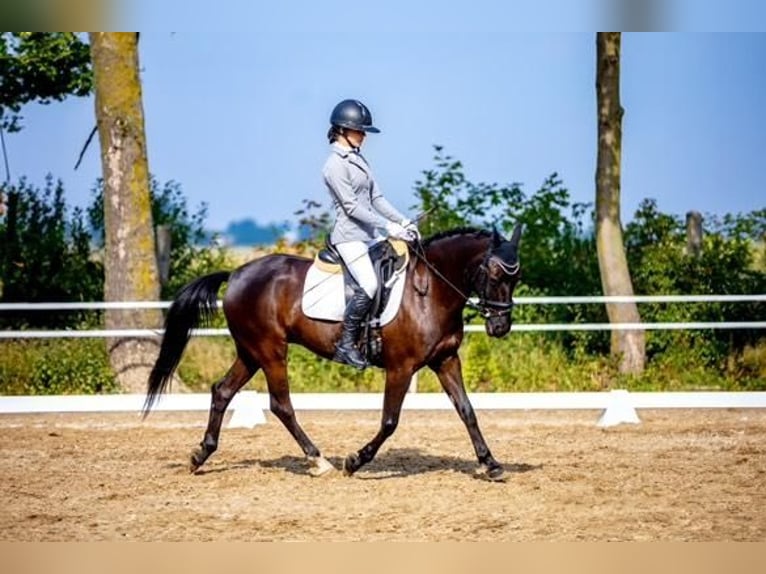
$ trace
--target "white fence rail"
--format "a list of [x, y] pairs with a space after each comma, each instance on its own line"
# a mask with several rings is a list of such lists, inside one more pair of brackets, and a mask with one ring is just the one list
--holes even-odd
[[[553, 331], [645, 330], [726, 329], [766, 329], [766, 320], [741, 322], [675, 322], [641, 323], [517, 324], [512, 327], [515, 332]], [[578, 296], [520, 297], [514, 300], [518, 305], [537, 304], [597, 304], [634, 302], [639, 303], [766, 302], [766, 294], [748, 295], [681, 295], [637, 296]], [[0, 303], [0, 311], [100, 310], [119, 309], [165, 309], [172, 304], [168, 301], [129, 301], [125, 302], [16, 303]], [[42, 330], [14, 330], [0, 331], [0, 339], [43, 338], [95, 338], [118, 337], [149, 338], [162, 336], [163, 329], [115, 329], [111, 330], [95, 329], [89, 330], [46, 331]], [[191, 333], [195, 336], [221, 336], [230, 334], [227, 329], [198, 329]], [[465, 332], [479, 332], [484, 330], [483, 325], [466, 325]]]

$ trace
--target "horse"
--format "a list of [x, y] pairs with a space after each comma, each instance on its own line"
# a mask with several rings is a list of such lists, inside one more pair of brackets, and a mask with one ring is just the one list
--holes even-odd
[[[510, 331], [512, 323], [513, 293], [521, 272], [518, 254], [521, 226], [517, 223], [509, 241], [497, 232], [468, 227], [454, 228], [408, 246], [411, 252], [401, 304], [394, 318], [381, 329], [382, 347], [378, 365], [385, 370], [382, 415], [379, 430], [367, 444], [344, 459], [342, 472], [349, 477], [374, 458], [382, 444], [397, 428], [402, 404], [414, 373], [426, 366], [434, 372], [466, 427], [478, 461], [476, 476], [493, 481], [504, 480], [504, 470], [490, 452], [465, 389], [458, 350], [464, 336], [464, 309], [469, 305], [482, 314], [487, 335], [500, 338]], [[319, 476], [335, 469], [299, 425], [291, 402], [287, 369], [288, 345], [299, 344], [317, 355], [331, 360], [342, 327], [339, 322], [310, 319], [301, 309], [302, 287], [312, 259], [286, 254], [271, 254], [253, 260], [232, 271], [218, 271], [192, 281], [179, 291], [167, 312], [160, 350], [148, 380], [144, 417], [169, 384], [194, 328], [207, 324], [218, 308], [218, 290], [228, 281], [222, 307], [237, 352], [236, 359], [223, 377], [212, 385], [208, 424], [199, 447], [191, 452], [190, 470], [195, 473], [217, 449], [222, 421], [231, 399], [261, 368], [265, 374], [270, 400], [270, 411], [281, 421], [305, 454], [310, 475]], [[469, 297], [475, 292], [479, 301]]]

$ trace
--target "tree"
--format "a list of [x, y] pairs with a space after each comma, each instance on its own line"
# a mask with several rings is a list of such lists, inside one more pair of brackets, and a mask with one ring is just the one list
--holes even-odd
[[0, 36], [0, 130], [17, 131], [21, 128], [19, 111], [24, 104], [33, 101], [45, 104], [63, 100], [67, 95], [86, 96], [92, 91], [92, 79], [90, 55], [87, 44], [80, 40], [75, 33], [67, 32], [48, 33], [38, 32], [2, 32]]
[[[158, 300], [160, 293], [159, 276], [156, 259], [149, 187], [149, 177], [137, 47], [137, 33], [90, 33], [90, 40], [96, 92], [95, 111], [99, 135], [104, 186], [105, 266], [104, 297], [106, 301], [135, 301]], [[157, 349], [157, 341], [151, 339], [122, 338], [107, 340], [110, 362], [124, 391], [143, 392]], [[110, 310], [105, 315], [106, 328], [142, 328], [160, 326], [161, 316], [157, 310]]]
[[[13, 132], [21, 130], [21, 117], [19, 112], [24, 104], [35, 101], [46, 105], [54, 100], [60, 101], [69, 95], [86, 96], [92, 91], [92, 74], [88, 46], [72, 32], [45, 33], [41, 32], [0, 32], [0, 134], [6, 177], [10, 181], [10, 175], [3, 131]], [[0, 218], [7, 211], [8, 194], [14, 190], [0, 187]]]
[[[218, 240], [216, 233], [212, 237], [203, 229], [207, 215], [207, 206], [204, 202], [193, 211], [189, 207], [180, 183], [173, 181], [168, 181], [161, 185], [156, 178], [150, 175], [150, 196], [152, 219], [156, 227], [163, 225], [169, 226], [171, 239], [169, 277], [167, 282], [162, 285], [161, 296], [163, 300], [172, 299], [179, 289], [191, 280], [229, 265], [225, 252], [214, 245]], [[93, 232], [93, 241], [102, 250], [105, 246], [104, 217], [104, 189], [103, 180], [99, 178], [93, 190], [93, 200], [87, 211], [89, 222]]]
[[[598, 128], [598, 143], [596, 177], [596, 243], [603, 293], [608, 296], [614, 295], [633, 296], [633, 288], [624, 248], [620, 218], [620, 184], [622, 131], [621, 126], [624, 111], [621, 106], [619, 89], [621, 33], [597, 33], [597, 76], [596, 81]], [[643, 371], [645, 362], [645, 339], [643, 331], [612, 330], [611, 339], [611, 353], [619, 358], [620, 372], [637, 374]], [[611, 303], [606, 306], [610, 323], [640, 323], [640, 317], [636, 303]]]

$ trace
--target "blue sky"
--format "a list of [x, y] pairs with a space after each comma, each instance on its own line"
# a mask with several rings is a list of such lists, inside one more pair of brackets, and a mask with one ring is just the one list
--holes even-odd
[[[595, 34], [591, 32], [514, 32], [514, 11], [503, 2], [476, 2], [435, 11], [426, 3], [408, 3], [395, 10], [333, 2], [307, 3], [297, 16], [294, 4], [247, 5], [240, 16], [248, 23], [226, 32], [142, 31], [140, 50], [150, 169], [160, 180], [178, 180], [192, 206], [209, 203], [208, 228], [221, 230], [231, 221], [251, 218], [263, 224], [291, 219], [304, 198], [328, 203], [319, 172], [327, 153], [325, 135], [329, 113], [336, 102], [349, 96], [366, 102], [383, 133], [369, 137], [364, 150], [387, 197], [403, 211], [413, 214], [413, 183], [432, 163], [434, 143], [464, 163], [466, 174], [475, 182], [521, 183], [529, 194], [556, 170], [576, 201], [593, 201], [596, 145], [595, 102]], [[656, 198], [662, 211], [683, 215], [690, 208], [709, 213], [744, 212], [766, 207], [763, 169], [766, 164], [766, 35], [689, 33], [625, 34], [622, 49], [623, 157], [622, 218], [629, 221], [641, 198]], [[40, 184], [48, 171], [64, 180], [69, 204], [86, 205], [100, 168], [97, 145], [92, 146], [78, 172], [72, 171], [79, 152], [95, 121], [92, 98], [23, 108], [25, 130], [5, 136], [12, 174]], [[205, 22], [178, 11], [177, 29], [203, 28]], [[170, 15], [174, 2], [162, 3]]]

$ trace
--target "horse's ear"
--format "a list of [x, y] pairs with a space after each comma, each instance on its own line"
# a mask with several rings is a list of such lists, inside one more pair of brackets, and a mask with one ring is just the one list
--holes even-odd
[[510, 241], [511, 244], [518, 247], [520, 240], [522, 229], [522, 223], [517, 223], [514, 228]]
[[503, 238], [497, 230], [498, 229], [494, 226], [493, 225], [492, 234], [492, 242], [493, 248], [499, 247], [502, 243], [503, 242]]

